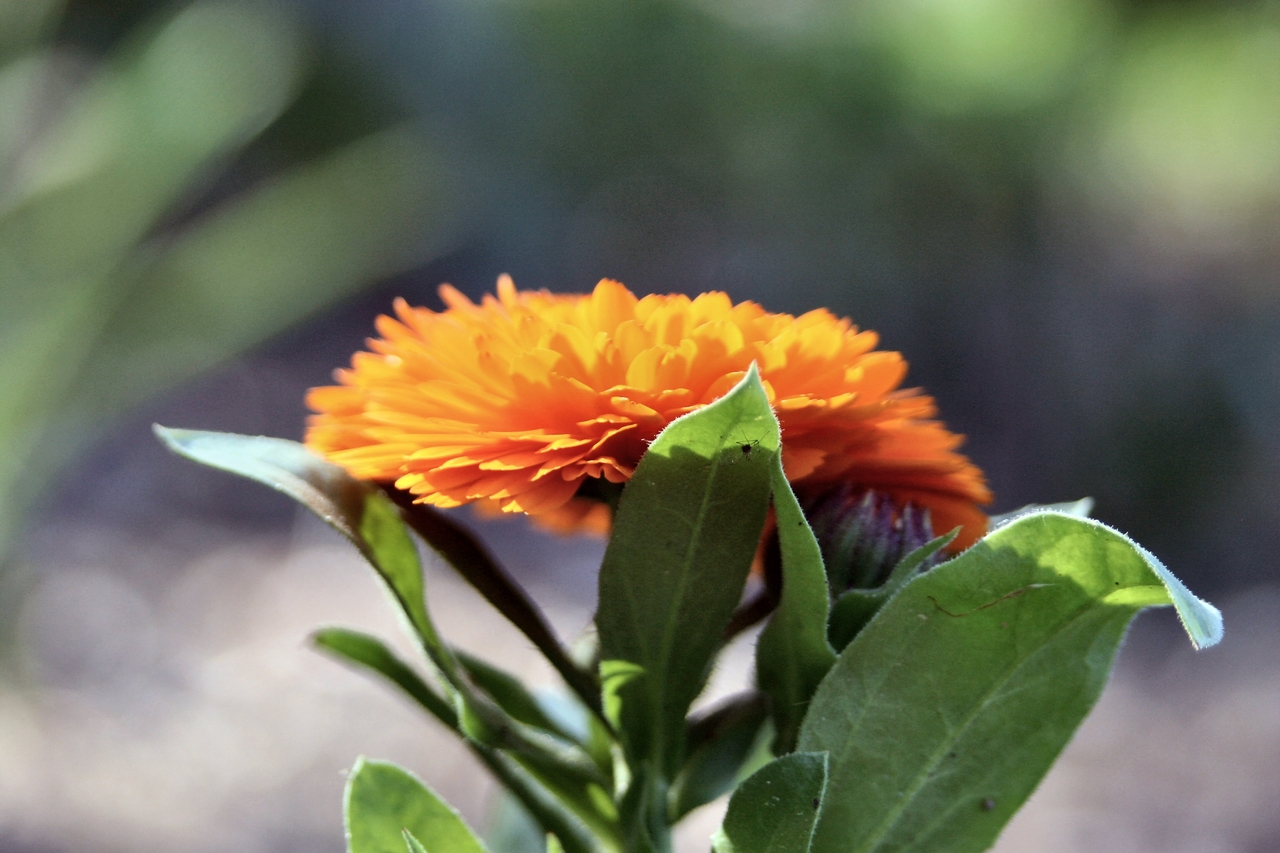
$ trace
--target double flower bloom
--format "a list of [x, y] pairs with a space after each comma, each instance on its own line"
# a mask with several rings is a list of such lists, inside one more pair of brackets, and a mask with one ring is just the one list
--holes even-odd
[[929, 510], [935, 531], [963, 528], [953, 548], [965, 548], [986, 531], [986, 515], [978, 508], [992, 500], [981, 471], [956, 449], [963, 439], [937, 422], [934, 401], [916, 389], [902, 389], [908, 365], [898, 352], [875, 350], [879, 337], [821, 309], [797, 316], [768, 313], [751, 301], [734, 305], [724, 293], [636, 297], [618, 282], [602, 280], [590, 295], [563, 295], [519, 290], [503, 275], [493, 295], [476, 304], [447, 284], [439, 290], [447, 308], [441, 313], [396, 301], [396, 318], [380, 316], [377, 337], [336, 375], [339, 385], [312, 389], [306, 444], [362, 479], [393, 484], [422, 502], [444, 507], [476, 502], [483, 508], [526, 513], [546, 527], [565, 531], [609, 528], [609, 508], [591, 497], [590, 477], [621, 485], [629, 478], [649, 444], [669, 422], [720, 397], [736, 384], [754, 361], [782, 428], [784, 469], [801, 500], [817, 500], [834, 489], [872, 489], [903, 509], [909, 504]]

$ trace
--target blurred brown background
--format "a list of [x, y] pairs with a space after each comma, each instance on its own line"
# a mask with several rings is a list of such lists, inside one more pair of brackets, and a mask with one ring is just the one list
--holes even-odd
[[[303, 393], [350, 357], [396, 294], [433, 307], [442, 280], [477, 296], [506, 271], [522, 286], [582, 292], [607, 275], [639, 292], [723, 290], [781, 312], [825, 306], [881, 333], [884, 346], [903, 351], [996, 490], [996, 509], [1094, 495], [1097, 517], [1130, 533], [1227, 614], [1224, 646], [1192, 656], [1168, 612], [1140, 618], [1102, 705], [1000, 845], [1000, 851], [1280, 851], [1280, 646], [1273, 562], [1280, 539], [1280, 3], [1170, 0], [666, 0], [410, 0], [174, 3], [127, 0], [12, 0], [0, 4], [0, 391], [0, 853], [75, 851], [341, 851], [340, 774], [360, 752], [401, 761], [456, 797], [471, 820], [486, 822], [486, 786], [464, 757], [396, 698], [304, 648], [307, 631], [326, 621], [396, 632], [374, 581], [332, 537], [277, 495], [170, 457], [150, 436], [149, 423], [300, 437]], [[570, 636], [589, 621], [599, 542], [550, 540], [509, 519], [484, 530]], [[441, 570], [431, 570], [433, 609], [457, 641], [528, 669], [534, 655]], [[749, 641], [716, 682], [727, 691], [749, 676]], [[714, 808], [684, 835], [688, 850], [704, 850]]]

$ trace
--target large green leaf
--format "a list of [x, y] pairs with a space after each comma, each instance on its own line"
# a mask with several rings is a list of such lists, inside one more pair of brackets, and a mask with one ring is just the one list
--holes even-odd
[[807, 704], [821, 680], [834, 663], [836, 655], [827, 638], [830, 595], [820, 547], [786, 478], [778, 457], [773, 470], [773, 496], [782, 561], [783, 582], [780, 602], [757, 644], [756, 660], [758, 685], [773, 701], [773, 718], [777, 730], [775, 752], [781, 754], [792, 750]]
[[596, 621], [605, 665], [627, 663], [644, 671], [618, 686], [621, 734], [631, 756], [670, 778], [678, 767], [686, 711], [701, 689], [733, 609], [739, 600], [763, 528], [770, 492], [770, 476], [779, 447], [779, 429], [754, 367], [735, 388], [717, 402], [674, 421], [652, 442], [621, 497], [612, 536], [601, 569]]
[[406, 847], [405, 830], [409, 832], [429, 850], [444, 853], [487, 853], [485, 847], [455, 811], [413, 775], [393, 764], [360, 758], [351, 772], [345, 792], [345, 816], [348, 853], [404, 853]]
[[800, 751], [830, 751], [828, 793], [813, 840], [813, 853], [917, 853], [982, 851], [993, 843], [1000, 830], [1035, 787], [1101, 693], [1128, 624], [1142, 607], [1173, 603], [1197, 647], [1215, 644], [1223, 633], [1219, 611], [1191, 595], [1161, 564], [1129, 539], [1099, 523], [1055, 512], [1038, 512], [1014, 520], [961, 555], [906, 584], [846, 648], [813, 697], [799, 740]]
[[744, 781], [731, 798], [722, 826], [713, 839], [713, 853], [807, 853], [827, 787], [828, 757], [822, 753], [793, 753], [771, 762]]

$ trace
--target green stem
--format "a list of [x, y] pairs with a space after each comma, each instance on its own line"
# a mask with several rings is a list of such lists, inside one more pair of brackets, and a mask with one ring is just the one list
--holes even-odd
[[432, 507], [415, 503], [409, 493], [386, 486], [383, 490], [399, 507], [406, 523], [413, 529], [472, 586], [522, 632], [539, 649], [581, 701], [607, 726], [602, 713], [599, 685], [595, 677], [578, 666], [556, 636], [545, 616], [525, 591], [497, 561], [470, 531]]
[[389, 680], [444, 726], [459, 736], [473, 753], [524, 807], [544, 830], [556, 834], [566, 853], [600, 853], [605, 847], [578, 818], [550, 792], [517, 765], [515, 760], [499, 751], [467, 737], [462, 731], [453, 705], [441, 697], [410, 668], [398, 659], [375, 638], [343, 629], [324, 629], [313, 636], [313, 640], [320, 647], [346, 661], [358, 665], [379, 676]]

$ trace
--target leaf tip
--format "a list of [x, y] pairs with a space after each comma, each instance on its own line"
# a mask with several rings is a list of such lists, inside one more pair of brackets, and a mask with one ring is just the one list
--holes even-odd
[[183, 431], [164, 426], [158, 423], [152, 423], [152, 433], [165, 445], [176, 452], [180, 451], [181, 445], [179, 434]]
[[1223, 639], [1225, 626], [1221, 611], [1215, 606], [1197, 596], [1152, 553], [1126, 536], [1165, 586], [1175, 610], [1195, 649], [1202, 650], [1217, 645]]

